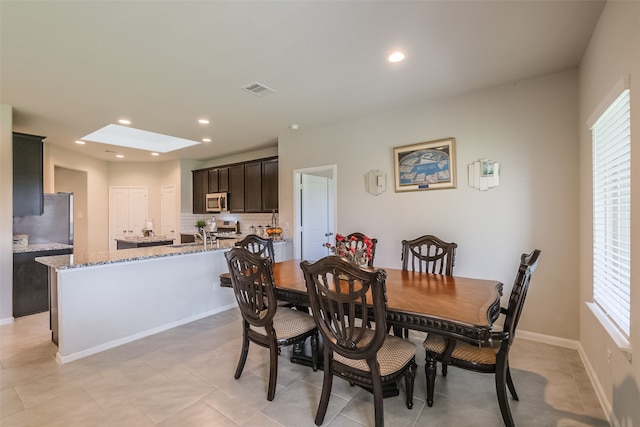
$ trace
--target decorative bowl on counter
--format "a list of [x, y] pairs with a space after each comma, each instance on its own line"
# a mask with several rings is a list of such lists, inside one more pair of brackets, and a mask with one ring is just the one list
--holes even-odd
[[267, 227], [266, 230], [266, 234], [270, 237], [274, 238], [274, 240], [279, 240], [281, 239], [281, 235], [283, 230], [279, 227]]

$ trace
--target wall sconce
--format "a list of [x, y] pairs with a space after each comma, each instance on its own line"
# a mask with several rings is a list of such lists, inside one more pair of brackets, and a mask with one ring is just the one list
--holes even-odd
[[490, 189], [499, 185], [500, 179], [499, 175], [500, 171], [500, 163], [495, 162], [487, 159], [483, 159], [468, 165], [468, 183], [470, 187], [483, 191]]
[[386, 191], [386, 175], [384, 172], [377, 170], [372, 170], [367, 172], [365, 176], [365, 190], [370, 194], [376, 196], [385, 191]]

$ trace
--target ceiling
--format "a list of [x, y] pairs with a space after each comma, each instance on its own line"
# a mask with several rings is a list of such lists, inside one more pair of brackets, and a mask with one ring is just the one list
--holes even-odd
[[[605, 2], [592, 0], [500, 1], [144, 1], [0, 1], [0, 103], [13, 106], [14, 131], [47, 136], [46, 142], [110, 161], [158, 161], [182, 158], [205, 160], [275, 146], [279, 135], [292, 131], [290, 125], [299, 124], [298, 133], [312, 127], [578, 67]], [[94, 143], [79, 146], [73, 141], [126, 117], [135, 128], [197, 141], [209, 136], [213, 141], [152, 157], [149, 152]], [[276, 91], [260, 97], [241, 89], [256, 81]], [[406, 61], [392, 65], [385, 58], [394, 48], [406, 51]], [[209, 125], [198, 124], [199, 118], [209, 118]], [[123, 159], [115, 159], [113, 151], [126, 155]]]

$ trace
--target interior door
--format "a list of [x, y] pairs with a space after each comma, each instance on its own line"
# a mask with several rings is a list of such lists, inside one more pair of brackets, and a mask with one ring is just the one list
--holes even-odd
[[115, 239], [132, 236], [141, 236], [148, 214], [147, 187], [134, 187], [130, 188], [122, 187], [110, 187], [109, 191], [110, 195], [109, 200], [109, 219], [110, 227], [109, 246], [110, 250], [116, 250], [116, 244]]
[[303, 260], [315, 261], [329, 254], [329, 249], [323, 246], [327, 241], [331, 241], [333, 236], [330, 218], [330, 191], [329, 178], [325, 177], [308, 174], [301, 174], [301, 217], [300, 221], [301, 229], [301, 256]]
[[176, 205], [175, 186], [163, 186], [161, 189], [161, 228], [160, 233], [170, 239], [176, 239]]

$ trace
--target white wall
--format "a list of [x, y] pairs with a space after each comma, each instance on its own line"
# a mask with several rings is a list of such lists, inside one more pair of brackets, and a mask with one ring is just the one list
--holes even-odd
[[0, 104], [0, 324], [13, 322], [12, 290], [13, 276], [13, 260], [12, 243], [13, 227], [13, 165], [12, 134], [12, 106]]
[[55, 192], [55, 166], [86, 172], [87, 181], [86, 186], [88, 190], [87, 199], [86, 226], [87, 230], [82, 232], [87, 236], [88, 252], [99, 252], [108, 251], [108, 166], [107, 162], [44, 142], [44, 191], [48, 193]]
[[[456, 275], [498, 279], [505, 283], [505, 297], [510, 292], [521, 254], [537, 248], [542, 250], [541, 263], [533, 279], [520, 326], [523, 330], [576, 340], [578, 336], [578, 243], [577, 212], [578, 198], [577, 71], [572, 71], [490, 89], [413, 107], [311, 129], [286, 132], [279, 137], [280, 224], [293, 223], [292, 178], [294, 169], [337, 163], [337, 231], [341, 233], [360, 231], [378, 239], [376, 264], [381, 267], [400, 267], [401, 240], [429, 233], [459, 244], [455, 269]], [[440, 139], [455, 136], [457, 143], [457, 189], [394, 193], [392, 147]], [[467, 187], [466, 165], [482, 158], [488, 158], [502, 163], [500, 187], [483, 192]], [[379, 169], [387, 173], [387, 192], [373, 197], [364, 191], [364, 174], [371, 169]]]
[[[640, 2], [629, 2], [609, 1], [605, 7], [581, 64], [579, 85], [580, 101], [579, 133], [580, 137], [580, 322], [580, 342], [593, 374], [597, 377], [596, 389], [606, 397], [605, 409], [611, 411], [613, 420], [622, 426], [640, 425], [640, 310], [640, 157], [637, 150], [640, 142], [640, 85], [636, 84], [640, 77]], [[592, 196], [591, 135], [586, 121], [595, 111], [617, 82], [624, 75], [631, 76], [632, 200], [631, 238], [632, 242], [631, 279], [631, 346], [634, 351], [633, 363], [629, 362], [584, 303], [592, 300]], [[608, 362], [607, 349], [612, 350], [611, 367]]]

